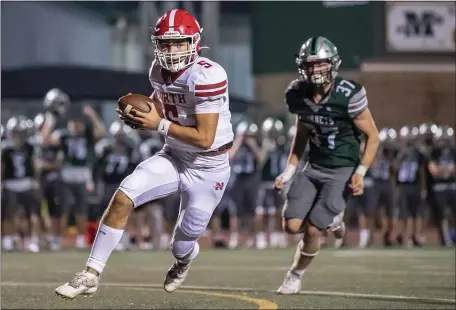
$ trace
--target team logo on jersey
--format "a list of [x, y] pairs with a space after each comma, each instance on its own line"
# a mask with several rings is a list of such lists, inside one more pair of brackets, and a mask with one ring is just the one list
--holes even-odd
[[331, 117], [319, 115], [310, 114], [312, 115], [306, 115], [305, 117], [307, 121], [318, 124], [319, 125], [333, 125], [335, 124], [334, 120]]
[[224, 182], [216, 182], [215, 186], [214, 187], [215, 190], [223, 190], [224, 186]]
[[168, 93], [163, 92], [159, 91], [156, 91], [158, 98], [164, 103], [181, 104], [185, 104], [187, 103], [186, 98], [184, 94]]

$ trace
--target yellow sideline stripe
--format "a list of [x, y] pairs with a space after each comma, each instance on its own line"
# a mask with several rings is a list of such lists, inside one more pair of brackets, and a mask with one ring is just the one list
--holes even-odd
[[245, 301], [258, 305], [258, 309], [278, 309], [278, 304], [275, 303], [266, 299], [254, 298], [246, 296], [234, 294], [229, 294], [213, 292], [202, 291], [192, 290], [183, 290], [179, 292], [182, 293], [186, 293], [204, 295], [230, 298], [238, 300]]
[[[237, 300], [244, 301], [256, 304], [259, 307], [256, 309], [278, 309], [279, 305], [275, 303], [266, 299], [254, 298], [237, 294], [229, 294], [216, 292], [212, 292], [196, 290], [187, 290], [177, 290], [176, 293], [180, 293], [200, 295], [212, 296], [229, 298]], [[163, 289], [156, 288], [150, 287], [130, 287], [127, 289], [140, 290], [144, 290], [163, 291]]]

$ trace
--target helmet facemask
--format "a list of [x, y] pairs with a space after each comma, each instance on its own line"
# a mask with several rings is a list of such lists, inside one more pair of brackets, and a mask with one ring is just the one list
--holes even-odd
[[[170, 72], [178, 72], [192, 65], [198, 59], [198, 49], [201, 37], [199, 33], [191, 36], [189, 35], [182, 35], [178, 34], [158, 36], [152, 36], [152, 40], [154, 44], [154, 50], [155, 58], [161, 67]], [[168, 51], [174, 46], [174, 50], [179, 50], [172, 52]], [[184, 46], [188, 46], [185, 51]], [[167, 48], [166, 44], [170, 44]]]
[[312, 56], [305, 57], [298, 57], [296, 61], [298, 65], [298, 71], [302, 79], [311, 83], [317, 86], [325, 86], [331, 83], [336, 76], [337, 76], [339, 67], [341, 62], [338, 56], [333, 57], [328, 59], [319, 59]]

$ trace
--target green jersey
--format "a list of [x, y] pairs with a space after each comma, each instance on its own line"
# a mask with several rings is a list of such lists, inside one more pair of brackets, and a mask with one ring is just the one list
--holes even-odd
[[317, 105], [313, 100], [312, 86], [303, 80], [293, 80], [286, 91], [285, 100], [289, 108], [290, 112], [297, 115], [304, 126], [310, 130], [310, 148], [308, 156], [308, 161], [324, 167], [354, 167], [359, 163], [360, 153], [360, 135], [361, 133], [355, 125], [353, 119], [367, 108], [368, 102], [365, 89], [359, 84], [351, 80], [346, 80], [341, 77], [336, 77], [332, 84], [331, 88], [327, 95]]
[[66, 130], [62, 131], [60, 135], [61, 145], [63, 149], [65, 157], [64, 165], [69, 166], [86, 166], [90, 164], [94, 156], [94, 145], [95, 143], [91, 128], [88, 126], [85, 131], [83, 135], [74, 136], [70, 135]]
[[33, 164], [35, 153], [35, 148], [31, 143], [27, 142], [21, 148], [14, 147], [12, 141], [3, 140], [1, 144], [1, 160], [4, 180], [15, 180], [34, 177], [34, 164]]

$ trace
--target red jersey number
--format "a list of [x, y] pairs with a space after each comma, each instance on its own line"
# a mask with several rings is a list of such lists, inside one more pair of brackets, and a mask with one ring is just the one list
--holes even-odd
[[208, 63], [203, 60], [200, 61], [196, 64], [203, 66], [204, 68], [208, 68], [212, 67], [212, 64]]
[[164, 117], [168, 120], [176, 124], [180, 125], [179, 121], [177, 108], [175, 105], [167, 104], [163, 104], [164, 106]]

